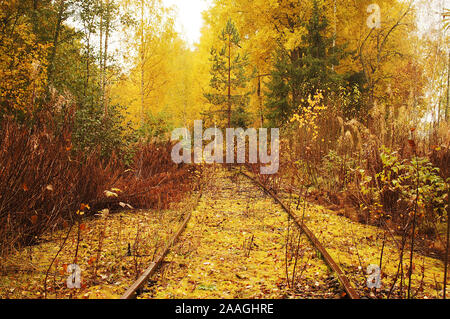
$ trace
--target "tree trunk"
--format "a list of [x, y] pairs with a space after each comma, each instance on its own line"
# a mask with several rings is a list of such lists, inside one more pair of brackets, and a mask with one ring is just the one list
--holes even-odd
[[103, 69], [103, 33], [104, 19], [103, 0], [99, 0], [100, 2], [100, 12], [99, 33], [99, 64], [100, 70], [99, 85], [101, 89], [102, 89], [100, 98], [102, 103], [104, 98], [103, 83], [103, 73], [102, 75]]
[[86, 75], [84, 91], [84, 97], [88, 96], [87, 95], [87, 91], [89, 83], [90, 75], [90, 38], [90, 34], [87, 43], [87, 48], [86, 67]]
[[[145, 94], [144, 89], [144, 66], [145, 62], [144, 41], [144, 0], [141, 0], [141, 28], [140, 33], [141, 31], [140, 55], [140, 85], [141, 107], [140, 114], [141, 130], [144, 126], [144, 101], [145, 103], [144, 94]], [[136, 173], [137, 178], [140, 178], [142, 175], [143, 157], [143, 153], [141, 151], [141, 156], [140, 154], [138, 169]]]
[[54, 69], [54, 65], [56, 56], [58, 43], [62, 25], [64, 19], [63, 18], [66, 9], [65, 0], [60, 0], [58, 10], [58, 17], [53, 40], [53, 44], [50, 56], [49, 63], [49, 69], [48, 74], [49, 81], [50, 83], [53, 79]]
[[229, 51], [228, 54], [228, 128], [231, 128], [231, 36], [229, 36], [229, 40], [228, 47]]
[[445, 119], [448, 123], [449, 109], [449, 104], [450, 94], [449, 90], [450, 80], [450, 53], [449, 51], [448, 64], [448, 68], [447, 73], [448, 71], [447, 82], [447, 101], [445, 113]]
[[102, 84], [103, 100], [105, 112], [105, 117], [107, 117], [108, 113], [108, 97], [104, 95], [106, 95], [106, 88], [107, 82], [106, 78], [107, 66], [108, 53], [109, 41], [110, 30], [111, 26], [111, 21], [110, 2], [111, 1], [107, 0], [106, 4], [107, 8], [106, 16], [105, 33], [104, 51], [103, 56]]
[[262, 92], [261, 83], [261, 79], [262, 75], [258, 75], [258, 87], [257, 91], [258, 99], [259, 104], [260, 112], [261, 128], [264, 127], [264, 120], [263, 107]]
[[143, 127], [144, 117], [144, 74], [144, 65], [145, 61], [144, 50], [144, 0], [141, 0], [141, 33], [140, 54], [140, 84], [141, 106], [141, 124]]

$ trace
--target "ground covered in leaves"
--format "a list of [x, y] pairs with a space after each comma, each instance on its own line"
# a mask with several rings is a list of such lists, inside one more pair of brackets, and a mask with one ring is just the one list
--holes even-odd
[[[115, 214], [100, 214], [94, 218], [82, 221], [76, 263], [81, 267], [81, 289], [68, 289], [66, 285], [68, 275], [68, 266], [74, 263], [78, 238], [78, 227], [56, 231], [52, 234], [47, 234], [42, 242], [38, 245], [21, 250], [2, 261], [0, 272], [0, 298], [68, 298], [99, 299], [108, 298], [119, 298], [149, 264], [163, 249], [167, 241], [176, 231], [182, 223], [186, 213], [194, 208], [195, 195], [167, 210], [161, 211], [156, 210], [146, 211], [126, 211]], [[44, 288], [46, 276], [47, 280], [46, 297]]]
[[[159, 275], [141, 298], [226, 298], [231, 299], [246, 298], [339, 298], [342, 290], [334, 277], [310, 243], [291, 225], [289, 235], [287, 214], [257, 187], [244, 177], [239, 175], [232, 176], [224, 171], [218, 171], [205, 190], [202, 199], [180, 241], [166, 259], [166, 263]], [[286, 249], [286, 239], [289, 238], [289, 244]], [[287, 257], [288, 263], [287, 269], [285, 261]]]
[[[139, 298], [331, 298], [341, 298], [345, 296], [341, 285], [316, 250], [288, 216], [275, 201], [242, 175], [217, 168], [206, 173], [203, 194], [199, 203], [195, 194], [166, 211], [126, 211], [116, 214], [103, 214], [82, 222], [77, 254], [78, 228], [60, 230], [46, 236], [45, 240], [38, 245], [21, 250], [1, 262], [0, 277], [0, 298], [64, 298], [119, 298], [148, 265], [163, 249], [167, 241], [178, 229], [188, 212], [193, 211], [191, 219], [182, 235], [167, 257], [160, 270], [144, 289]], [[400, 240], [376, 227], [359, 224], [316, 205], [311, 205], [293, 196], [281, 194], [282, 199], [300, 216], [346, 273], [361, 296], [372, 298], [384, 298], [388, 296], [398, 269], [399, 245]], [[438, 298], [442, 296], [443, 262], [416, 253], [414, 260], [412, 293], [415, 298]], [[379, 264], [384, 241], [382, 289], [370, 290], [366, 288], [366, 269], [369, 264]], [[75, 253], [82, 272], [82, 289], [70, 289], [66, 287], [68, 265], [73, 264]], [[403, 275], [399, 277], [390, 297], [400, 297], [406, 290], [406, 277], [409, 254], [405, 251]]]
[[[403, 271], [399, 265], [400, 257], [401, 237], [395, 236], [391, 233], [380, 228], [355, 222], [317, 205], [302, 204], [297, 206], [296, 199], [291, 201], [291, 208], [299, 215], [304, 215], [305, 224], [319, 239], [333, 258], [341, 267], [356, 287], [361, 296], [366, 296], [372, 298], [405, 298], [408, 284], [408, 270], [410, 258], [409, 247], [405, 248], [403, 258]], [[419, 252], [414, 252], [413, 257], [413, 266], [411, 295], [415, 298], [442, 298], [443, 292], [444, 263], [440, 260], [424, 256]], [[369, 265], [380, 265], [381, 254], [382, 250], [382, 289], [370, 290], [367, 287], [367, 269]], [[284, 201], [289, 204], [289, 195], [284, 195]], [[394, 282], [397, 276], [396, 285]]]

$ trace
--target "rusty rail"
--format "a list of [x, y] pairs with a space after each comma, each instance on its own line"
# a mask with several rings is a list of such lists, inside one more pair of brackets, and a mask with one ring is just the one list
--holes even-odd
[[[151, 262], [149, 266], [141, 275], [127, 290], [121, 297], [120, 299], [134, 299], [138, 293], [139, 290], [146, 284], [148, 280], [158, 269], [161, 265], [172, 247], [176, 242], [185, 229], [192, 215], [192, 210], [187, 216], [177, 231], [172, 238], [171, 238], [161, 254], [157, 257], [155, 261]], [[197, 200], [197, 205], [201, 197], [200, 195]], [[194, 208], [195, 211], [195, 205]]]
[[329, 254], [323, 245], [319, 241], [316, 237], [307, 227], [300, 219], [296, 214], [295, 215], [278, 196], [266, 188], [260, 181], [256, 179], [241, 170], [240, 173], [248, 178], [256, 184], [260, 186], [263, 190], [281, 205], [286, 212], [290, 215], [301, 230], [305, 233], [308, 238], [316, 248], [322, 255], [325, 261], [331, 269], [335, 272], [349, 297], [352, 299], [359, 299], [359, 296], [351, 284], [349, 280], [342, 270]]

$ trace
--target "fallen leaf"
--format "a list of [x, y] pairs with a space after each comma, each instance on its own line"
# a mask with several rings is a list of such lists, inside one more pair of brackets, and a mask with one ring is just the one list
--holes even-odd
[[109, 191], [104, 191], [104, 192], [106, 196], [106, 197], [110, 198], [112, 197], [116, 197], [117, 199], [118, 195], [119, 194]]
[[38, 217], [37, 215], [33, 215], [32, 217], [31, 215], [31, 220], [32, 224], [36, 224], [37, 223]]

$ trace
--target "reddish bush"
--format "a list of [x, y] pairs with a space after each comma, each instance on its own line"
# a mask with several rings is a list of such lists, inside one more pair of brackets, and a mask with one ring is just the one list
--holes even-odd
[[434, 166], [439, 167], [440, 169], [441, 176], [445, 179], [449, 178], [450, 176], [450, 148], [448, 147], [442, 146], [444, 147], [434, 149], [431, 153], [430, 155], [430, 159]]
[[[188, 167], [174, 164], [170, 159], [171, 144], [151, 144], [139, 147], [132, 168], [128, 170], [114, 155], [106, 162], [102, 161], [97, 151], [92, 154], [74, 154], [71, 145], [70, 125], [62, 125], [62, 131], [55, 127], [44, 126], [34, 130], [13, 121], [6, 120], [1, 123], [0, 136], [0, 255], [8, 254], [11, 247], [33, 244], [45, 232], [52, 228], [74, 221], [76, 212], [82, 204], [90, 204], [92, 213], [104, 208], [117, 209], [121, 208], [120, 201], [129, 204], [136, 208], [166, 208], [170, 202], [179, 200], [192, 186], [192, 175]], [[108, 198], [104, 191], [116, 188], [121, 190], [116, 197]]]
[[140, 145], [133, 161], [132, 168], [128, 170], [115, 182], [110, 184], [110, 188], [118, 189], [117, 193], [118, 197], [99, 202], [100, 206], [107, 206], [114, 209], [120, 202], [128, 204], [136, 208], [154, 208], [163, 209], [168, 208], [169, 204], [180, 200], [186, 192], [192, 189], [194, 175], [192, 171], [198, 168], [182, 165], [177, 165], [172, 161], [171, 156], [172, 143], [168, 143]]

